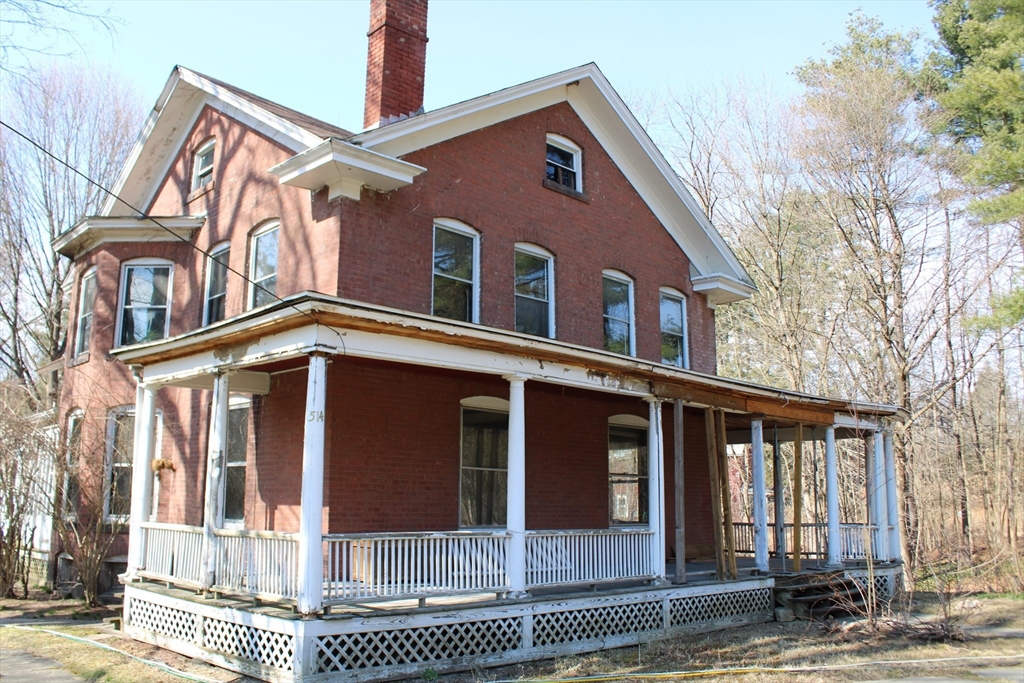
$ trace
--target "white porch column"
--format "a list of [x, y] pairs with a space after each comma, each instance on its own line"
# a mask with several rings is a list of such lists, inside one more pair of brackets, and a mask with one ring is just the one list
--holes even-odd
[[323, 505], [326, 390], [326, 357], [320, 353], [312, 353], [309, 358], [303, 449], [301, 503], [298, 543], [298, 564], [297, 585], [298, 611], [302, 614], [315, 614], [321, 612], [323, 596]]
[[133, 451], [132, 479], [130, 509], [127, 580], [135, 579], [138, 571], [145, 568], [145, 546], [141, 524], [148, 521], [152, 507], [153, 475], [151, 464], [153, 460], [155, 448], [155, 389], [139, 381], [137, 385]]
[[526, 545], [525, 528], [526, 486], [525, 407], [525, 386], [526, 376], [510, 375], [505, 377], [510, 383], [509, 406], [509, 426], [507, 468], [506, 528], [510, 536], [507, 570], [512, 595], [517, 598], [526, 594]]
[[227, 444], [229, 383], [228, 374], [218, 372], [214, 377], [214, 381], [209, 433], [207, 466], [206, 468], [203, 531], [201, 583], [203, 590], [208, 590], [215, 584], [217, 540], [214, 531], [221, 525], [220, 520], [222, 514], [220, 498], [221, 480]]
[[896, 484], [896, 476], [893, 446], [893, 434], [889, 431], [885, 431], [883, 435], [887, 500], [887, 520], [889, 527], [889, 557], [898, 561], [902, 560], [898, 502]]
[[662, 400], [655, 397], [649, 397], [645, 399], [649, 404], [648, 450], [649, 512], [649, 527], [653, 532], [650, 553], [652, 572], [658, 580], [663, 580], [665, 572], [665, 523], [664, 500], [664, 442], [662, 426]]
[[887, 511], [888, 507], [885, 482], [885, 464], [884, 459], [883, 436], [881, 431], [875, 431], [873, 438], [873, 470], [872, 487], [874, 491], [874, 502], [875, 510], [874, 519], [877, 526], [876, 539], [876, 546], [874, 555], [875, 561], [889, 562], [888, 538], [889, 534], [887, 529], [888, 515]]
[[833, 567], [842, 565], [843, 561], [842, 556], [840, 528], [838, 485], [837, 458], [834, 426], [828, 426], [825, 431], [826, 469], [827, 521], [827, 531], [828, 565]]
[[763, 428], [761, 419], [753, 419], [751, 423], [752, 455], [753, 515], [755, 551], [755, 565], [757, 570], [767, 573], [769, 569], [768, 552], [767, 501], [764, 459]]

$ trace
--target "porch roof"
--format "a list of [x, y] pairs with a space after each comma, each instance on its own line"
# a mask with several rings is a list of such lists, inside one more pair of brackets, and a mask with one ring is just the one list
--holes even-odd
[[[217, 323], [167, 339], [114, 349], [111, 353], [124, 363], [144, 369], [146, 381], [170, 385], [197, 386], [194, 378], [220, 370], [250, 370], [315, 351], [431, 365], [498, 374], [519, 374], [538, 380], [630, 394], [682, 400], [691, 405], [720, 408], [734, 414], [761, 415], [788, 423], [837, 424], [851, 429], [866, 428], [883, 418], [905, 420], [905, 412], [897, 406], [824, 397], [717, 376], [559, 341], [306, 291]], [[404, 341], [401, 353], [380, 346], [382, 340]], [[408, 353], [411, 342], [423, 342], [416, 353]], [[359, 344], [370, 334], [376, 344]], [[460, 350], [466, 355], [466, 363], [459, 362]], [[426, 357], [432, 352], [445, 352], [435, 358]]]

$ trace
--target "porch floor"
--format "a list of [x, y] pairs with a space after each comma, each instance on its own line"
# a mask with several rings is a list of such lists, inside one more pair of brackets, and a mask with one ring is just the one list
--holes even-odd
[[[409, 599], [358, 601], [330, 606], [320, 618], [328, 620], [449, 610], [454, 607], [487, 607], [575, 597], [591, 594], [612, 595], [635, 592], [649, 586], [651, 582], [640, 580], [624, 580], [604, 583], [552, 586], [532, 589], [527, 597], [519, 599], [505, 597], [493, 592], [430, 597], [422, 602], [415, 598]], [[249, 598], [226, 595], [204, 595], [190, 589], [171, 586], [161, 582], [147, 581], [141, 585], [148, 590], [210, 606], [232, 609], [285, 619], [303, 619], [291, 606], [278, 604], [264, 604]], [[738, 579], [718, 581], [715, 577], [715, 561], [687, 561], [686, 566], [686, 586], [697, 586], [713, 584], [726, 584], [767, 576], [755, 571], [753, 557], [737, 557]], [[847, 561], [842, 568], [826, 567], [824, 560], [808, 559], [803, 562], [799, 575], [807, 575], [847, 569], [863, 568], [867, 564], [862, 561]], [[769, 560], [769, 577], [796, 576], [792, 569], [792, 560], [774, 557]], [[675, 562], [667, 562], [666, 577], [675, 575]]]

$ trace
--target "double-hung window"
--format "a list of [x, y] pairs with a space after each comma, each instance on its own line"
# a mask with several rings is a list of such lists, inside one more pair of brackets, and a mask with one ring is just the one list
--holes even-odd
[[278, 253], [279, 223], [274, 222], [269, 224], [253, 234], [251, 250], [250, 278], [251, 282], [250, 291], [250, 308], [258, 307], [276, 301], [276, 284], [278, 268]]
[[75, 357], [89, 351], [91, 331], [96, 291], [96, 269], [92, 268], [85, 273], [80, 281], [79, 290], [78, 313], [75, 334]]
[[140, 261], [128, 263], [123, 267], [118, 345], [122, 346], [162, 339], [168, 335], [170, 320], [171, 281], [172, 267], [168, 262]]
[[662, 362], [684, 368], [689, 368], [686, 298], [683, 294], [675, 290], [663, 287], [660, 292], [660, 317]]
[[550, 338], [554, 338], [553, 258], [548, 252], [533, 245], [518, 244], [515, 253], [515, 328], [517, 332]]
[[213, 180], [213, 169], [215, 141], [211, 140], [203, 145], [196, 151], [193, 161], [193, 171], [192, 190], [194, 191], [206, 186]]
[[648, 520], [648, 457], [646, 420], [630, 415], [613, 416], [608, 423], [609, 520], [611, 525], [647, 524]]
[[65, 462], [65, 470], [63, 474], [62, 511], [65, 518], [72, 519], [76, 517], [81, 501], [81, 493], [79, 473], [79, 464], [81, 453], [83, 414], [79, 409], [69, 415], [67, 425]]
[[432, 315], [467, 322], [479, 322], [479, 234], [469, 226], [449, 219], [439, 219], [435, 221], [434, 234], [432, 297]]
[[127, 406], [111, 411], [108, 416], [107, 429], [107, 475], [105, 485], [104, 513], [106, 518], [126, 520], [130, 513], [131, 504], [132, 472], [135, 420], [134, 407]]
[[[462, 416], [461, 472], [460, 503], [460, 527], [505, 526], [507, 495], [508, 413], [466, 406], [463, 401]], [[491, 399], [497, 403], [502, 401]]]
[[581, 149], [567, 138], [548, 133], [546, 143], [546, 180], [576, 192], [582, 192]]
[[604, 348], [609, 351], [627, 355], [635, 355], [634, 323], [633, 314], [633, 293], [632, 280], [627, 276], [617, 271], [604, 271], [602, 280], [603, 288], [603, 310]]
[[207, 270], [206, 297], [204, 312], [204, 324], [208, 325], [219, 321], [225, 318], [228, 268], [230, 253], [230, 247], [229, 243], [223, 243], [212, 250], [208, 259]]
[[223, 481], [224, 491], [222, 498], [224, 523], [228, 526], [244, 527], [246, 470], [247, 462], [250, 404], [248, 398], [232, 397], [229, 404], [228, 421], [227, 448]]

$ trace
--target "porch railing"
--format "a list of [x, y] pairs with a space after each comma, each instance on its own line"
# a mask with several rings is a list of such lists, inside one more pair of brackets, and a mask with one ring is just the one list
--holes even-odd
[[325, 575], [324, 604], [367, 599], [418, 597], [486, 592], [503, 592], [510, 589], [506, 569], [509, 535], [503, 531], [456, 531], [444, 532], [353, 534], [324, 535]]
[[526, 536], [526, 580], [528, 587], [578, 583], [592, 583], [626, 579], [650, 578], [654, 575], [650, 562], [650, 545], [653, 531], [646, 529], [610, 529], [598, 530], [527, 531]]
[[[877, 533], [875, 525], [868, 526], [854, 523], [842, 523], [840, 527], [841, 558], [845, 560], [858, 560], [867, 558], [867, 550], [865, 528], [869, 529], [872, 540]], [[801, 557], [824, 560], [828, 558], [828, 536], [827, 523], [803, 524]], [[737, 554], [755, 554], [754, 536], [754, 525], [750, 523], [734, 523], [734, 538]], [[793, 523], [783, 525], [785, 555], [791, 558], [793, 551]], [[772, 523], [767, 526], [769, 552], [776, 555], [778, 546], [777, 529]]]
[[147, 577], [192, 587], [199, 587], [201, 579], [202, 543], [203, 539], [202, 528], [182, 525], [148, 522], [140, 524], [143, 537], [144, 559], [144, 569], [141, 573]]
[[294, 600], [297, 596], [297, 559], [298, 535], [294, 533], [244, 530], [218, 529], [215, 533], [215, 572], [214, 590], [251, 596], [258, 598]]

